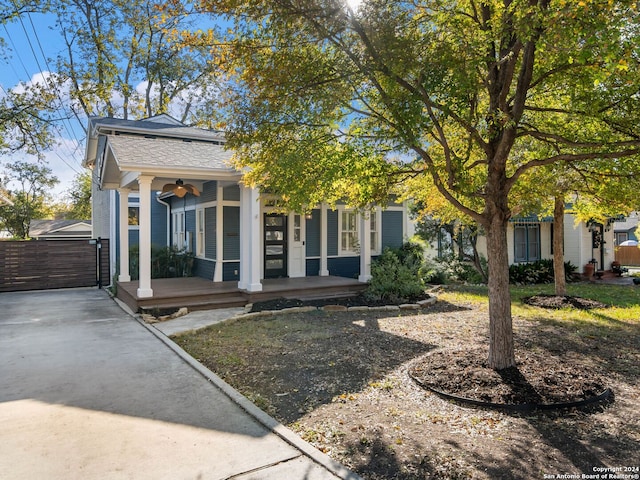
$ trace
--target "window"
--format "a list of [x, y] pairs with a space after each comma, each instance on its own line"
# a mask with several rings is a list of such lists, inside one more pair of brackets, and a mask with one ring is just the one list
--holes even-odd
[[628, 232], [616, 232], [615, 235], [615, 245], [619, 245], [625, 241], [629, 240], [628, 239]]
[[128, 209], [128, 225], [131, 226], [139, 226], [139, 206], [129, 206]]
[[341, 212], [340, 231], [340, 253], [357, 253], [359, 248], [357, 223], [358, 225], [358, 214], [354, 211], [345, 210]]
[[196, 256], [204, 257], [205, 253], [205, 211], [202, 207], [196, 211], [196, 230], [197, 234], [196, 239]]
[[297, 214], [296, 214], [292, 217], [294, 218], [293, 229], [293, 241], [296, 242], [300, 242], [301, 240], [301, 215]]
[[380, 252], [380, 243], [379, 239], [380, 235], [379, 228], [379, 210], [373, 210], [370, 214], [370, 246], [371, 252]]
[[539, 224], [518, 224], [514, 226], [514, 258], [515, 262], [530, 262], [540, 260], [540, 228]]
[[172, 214], [173, 220], [173, 244], [179, 251], [186, 247], [185, 228], [185, 212], [177, 212]]

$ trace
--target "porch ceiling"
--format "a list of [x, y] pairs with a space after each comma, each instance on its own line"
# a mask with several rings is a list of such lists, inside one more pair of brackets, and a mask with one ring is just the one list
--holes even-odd
[[231, 166], [232, 152], [225, 150], [224, 146], [213, 142], [193, 141], [185, 141], [181, 139], [151, 138], [140, 136], [109, 135], [103, 164], [101, 170], [101, 183], [103, 188], [110, 189], [124, 187], [137, 190], [137, 175], [149, 175], [155, 178], [152, 188], [156, 189], [179, 178], [191, 182], [211, 180], [238, 180], [242, 175]]

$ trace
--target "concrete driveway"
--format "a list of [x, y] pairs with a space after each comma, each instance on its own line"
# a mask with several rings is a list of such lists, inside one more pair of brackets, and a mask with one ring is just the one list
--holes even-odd
[[211, 373], [196, 364], [190, 365], [181, 351], [119, 308], [104, 291], [96, 289], [62, 290], [0, 294], [0, 477], [10, 479], [288, 479], [314, 479], [358, 478], [255, 408]]

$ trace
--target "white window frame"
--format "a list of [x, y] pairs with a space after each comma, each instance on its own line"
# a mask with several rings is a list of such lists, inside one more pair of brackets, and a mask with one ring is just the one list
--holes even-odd
[[196, 245], [195, 247], [196, 251], [195, 253], [197, 257], [205, 257], [205, 242], [206, 238], [205, 234], [206, 230], [205, 225], [206, 223], [205, 208], [196, 208]]
[[128, 229], [136, 231], [139, 230], [140, 210], [140, 200], [138, 195], [133, 196], [128, 196], [127, 208], [128, 212], [131, 207], [137, 209], [138, 213], [137, 218], [138, 216], [138, 223], [139, 224], [135, 225], [128, 223]]
[[[351, 256], [358, 255], [360, 250], [359, 239], [359, 220], [360, 222], [359, 214], [356, 210], [347, 208], [338, 208], [338, 249], [339, 255]], [[353, 229], [345, 229], [343, 221], [346, 215], [353, 216]], [[347, 247], [343, 248], [343, 234], [350, 234], [350, 241], [347, 242]]]
[[370, 245], [371, 253], [377, 255], [381, 253], [382, 232], [381, 228], [382, 220], [382, 216], [380, 208], [373, 208], [369, 215], [370, 221]]
[[184, 209], [181, 211], [176, 211], [172, 213], [172, 244], [176, 249], [180, 250], [184, 249], [186, 245], [185, 230], [185, 222], [186, 218]]

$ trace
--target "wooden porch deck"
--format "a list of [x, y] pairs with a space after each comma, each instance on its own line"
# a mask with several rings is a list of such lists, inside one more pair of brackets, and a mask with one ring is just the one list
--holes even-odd
[[188, 277], [161, 279], [152, 279], [151, 285], [154, 295], [150, 298], [139, 299], [136, 294], [139, 281], [117, 282], [117, 298], [126, 304], [135, 312], [151, 309], [168, 309], [186, 307], [191, 311], [242, 306], [251, 303], [279, 298], [292, 298], [303, 299], [353, 296], [365, 289], [366, 285], [354, 279], [334, 276], [270, 279], [261, 280], [263, 291], [250, 293], [237, 288], [237, 281], [215, 282], [198, 277]]

